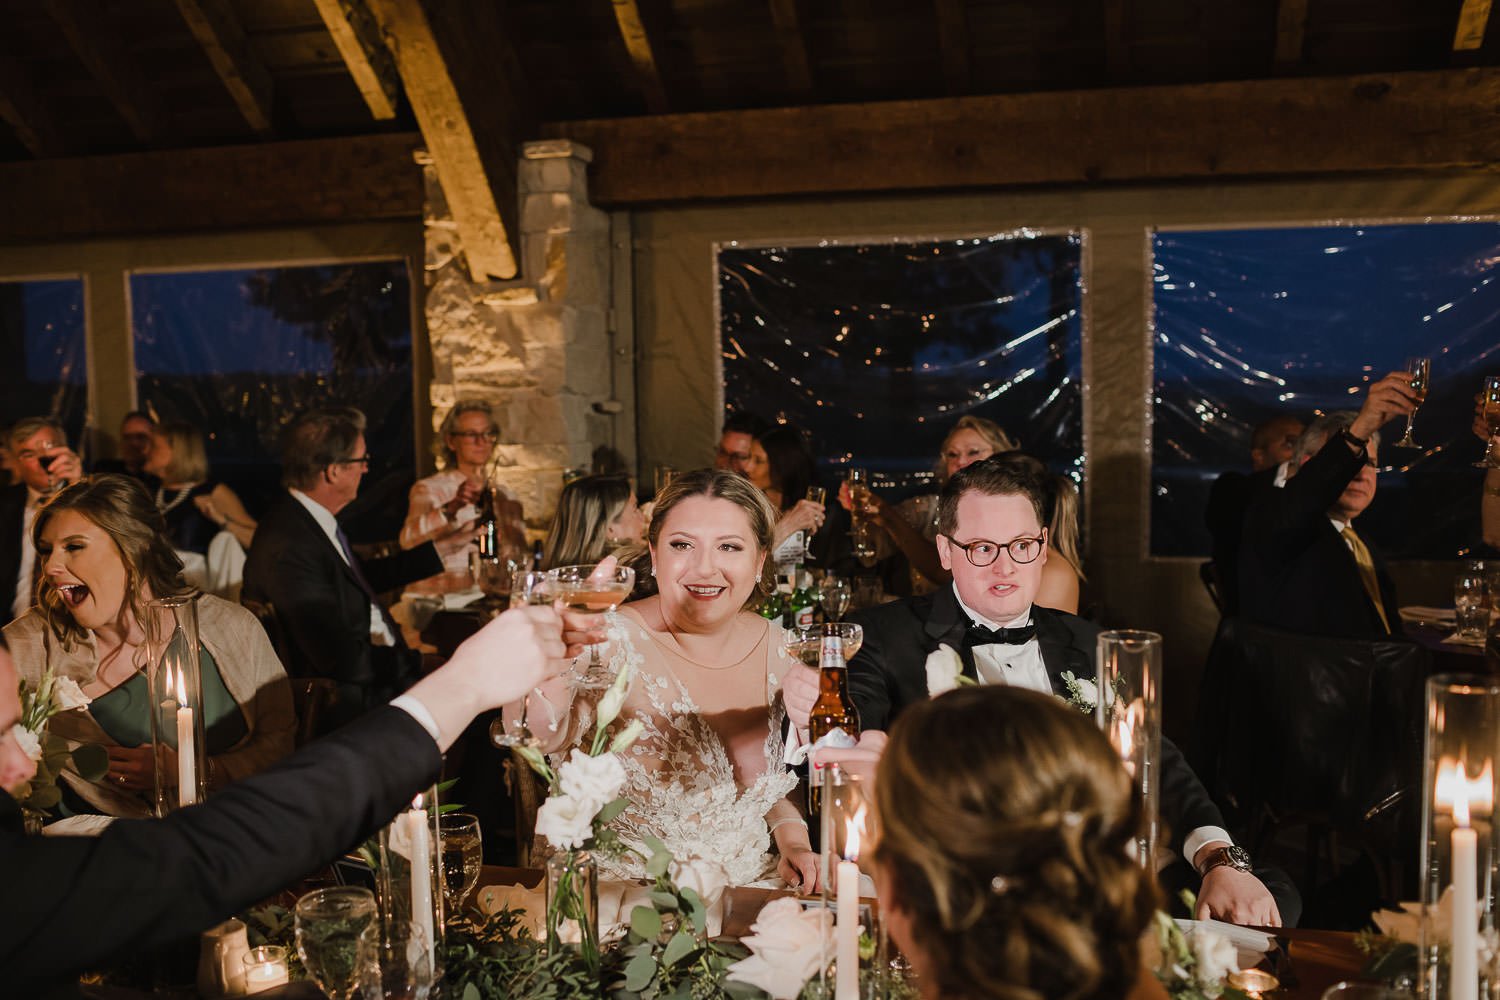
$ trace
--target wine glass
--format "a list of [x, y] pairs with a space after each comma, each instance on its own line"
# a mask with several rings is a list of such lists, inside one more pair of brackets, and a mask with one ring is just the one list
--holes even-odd
[[[511, 747], [532, 745], [536, 742], [527, 725], [527, 700], [523, 697], [518, 706], [507, 706], [491, 724], [490, 731], [491, 741], [498, 747]], [[513, 573], [510, 597], [510, 607], [529, 605], [550, 605], [555, 597], [555, 591], [545, 572], [537, 570]], [[533, 694], [541, 695], [540, 688], [533, 688]], [[507, 719], [507, 713], [514, 713]]]
[[1412, 413], [1408, 417], [1405, 433], [1401, 439], [1395, 443], [1395, 447], [1420, 448], [1412, 436], [1412, 427], [1416, 411], [1424, 401], [1429, 390], [1431, 358], [1421, 357], [1413, 357], [1406, 360], [1405, 370], [1411, 374], [1410, 386], [1417, 400]]
[[847, 611], [852, 597], [852, 586], [848, 578], [830, 574], [824, 577], [820, 586], [820, 604], [827, 620], [831, 622], [838, 622]]
[[1500, 468], [1500, 454], [1496, 448], [1496, 442], [1500, 435], [1500, 376], [1489, 376], [1485, 378], [1481, 396], [1482, 408], [1481, 413], [1486, 423], [1488, 436], [1484, 456], [1473, 466], [1488, 469]]
[[376, 920], [376, 905], [373, 893], [364, 887], [343, 886], [316, 890], [302, 897], [294, 907], [294, 924], [297, 949], [303, 964], [311, 977], [331, 1000], [352, 1000], [358, 987], [359, 941], [361, 933]]
[[432, 952], [426, 935], [420, 925], [407, 921], [373, 921], [360, 933], [357, 944], [357, 983], [363, 1000], [427, 1000], [435, 983]]
[[[602, 614], [612, 611], [628, 598], [634, 585], [635, 573], [630, 566], [617, 565], [610, 574], [600, 574], [594, 565], [584, 564], [558, 567], [547, 571], [547, 579], [568, 610], [587, 613]], [[590, 661], [584, 674], [574, 676], [574, 680], [586, 687], [607, 686], [610, 678], [599, 676], [603, 673], [597, 645], [590, 645]]]
[[482, 865], [482, 837], [478, 817], [465, 813], [447, 813], [439, 816], [438, 820], [442, 849], [441, 854], [445, 902], [450, 912], [459, 913], [462, 903], [478, 884]]

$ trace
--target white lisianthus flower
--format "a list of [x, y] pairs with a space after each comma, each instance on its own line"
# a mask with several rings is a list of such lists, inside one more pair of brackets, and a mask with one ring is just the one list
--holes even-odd
[[630, 687], [633, 671], [628, 661], [619, 671], [610, 687], [601, 698], [597, 710], [597, 728], [601, 733], [618, 717]]
[[562, 794], [578, 801], [580, 805], [591, 806], [594, 813], [619, 796], [627, 780], [623, 766], [614, 754], [607, 753], [594, 757], [574, 748], [568, 761], [559, 766], [557, 773], [559, 790]]
[[58, 712], [68, 711], [85, 707], [91, 703], [92, 699], [81, 691], [80, 687], [74, 679], [66, 677], [58, 677], [54, 684], [52, 692], [52, 700]]
[[593, 836], [593, 821], [600, 807], [592, 802], [581, 802], [569, 796], [560, 794], [549, 797], [537, 811], [535, 831], [560, 851], [582, 848]]
[[824, 936], [832, 929], [833, 914], [825, 909], [804, 910], [794, 897], [782, 897], [765, 904], [742, 943], [752, 951], [749, 957], [729, 966], [727, 978], [748, 983], [763, 990], [775, 1000], [795, 1000], [822, 961]]
[[610, 754], [618, 754], [632, 746], [644, 731], [644, 723], [639, 719], [634, 719], [620, 732], [612, 740], [608, 748]]
[[934, 697], [957, 688], [963, 668], [963, 663], [958, 653], [946, 644], [940, 644], [937, 649], [928, 655], [925, 662], [927, 685], [929, 697]]
[[39, 762], [42, 757], [42, 750], [39, 736], [35, 733], [17, 723], [12, 728], [11, 732], [23, 753], [34, 762]]
[[1194, 977], [1199, 985], [1205, 987], [1221, 986], [1228, 975], [1238, 970], [1238, 956], [1234, 945], [1224, 936], [1199, 924], [1188, 934], [1187, 938], [1195, 959]]

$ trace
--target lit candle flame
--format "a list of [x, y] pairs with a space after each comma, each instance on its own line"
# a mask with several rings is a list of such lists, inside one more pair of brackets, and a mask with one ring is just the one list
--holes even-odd
[[866, 805], [861, 804], [855, 814], [846, 821], [846, 842], [843, 854], [846, 860], [857, 861], [860, 853], [861, 842], [865, 834]]
[[1451, 812], [1456, 826], [1469, 827], [1472, 821], [1472, 814], [1489, 815], [1493, 810], [1494, 786], [1492, 761], [1487, 760], [1476, 778], [1469, 779], [1465, 765], [1456, 758], [1444, 756], [1439, 761], [1434, 790], [1434, 805], [1440, 811]]
[[179, 668], [177, 675], [176, 687], [178, 696], [178, 705], [186, 705], [185, 681], [183, 671]]

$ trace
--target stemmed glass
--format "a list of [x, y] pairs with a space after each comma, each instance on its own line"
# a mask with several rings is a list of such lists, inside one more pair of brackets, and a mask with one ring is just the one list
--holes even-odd
[[838, 622], [848, 609], [852, 596], [852, 586], [847, 578], [831, 574], [824, 577], [820, 586], [820, 604], [828, 622]]
[[483, 858], [481, 830], [477, 816], [465, 813], [446, 813], [438, 818], [442, 849], [441, 855], [445, 901], [449, 912], [458, 913], [462, 903], [477, 885], [481, 872]]
[[406, 921], [386, 923], [375, 920], [360, 933], [357, 946], [357, 982], [363, 1000], [427, 1000], [435, 983], [435, 974], [426, 935], [418, 924]]
[[854, 657], [862, 646], [863, 634], [862, 626], [852, 623], [829, 622], [807, 626], [796, 627], [786, 631], [783, 642], [786, 652], [810, 668], [819, 669], [823, 636], [828, 635], [837, 635], [841, 641], [841, 651], [846, 662]]
[[[614, 610], [629, 597], [634, 584], [635, 574], [631, 567], [617, 565], [609, 575], [600, 574], [595, 565], [582, 564], [558, 567], [547, 571], [547, 579], [568, 610], [593, 614], [603, 614]], [[597, 645], [590, 645], [590, 658], [586, 671], [581, 675], [575, 673], [573, 679], [584, 687], [607, 686], [610, 678], [604, 677]]]
[[1474, 464], [1475, 467], [1490, 469], [1500, 468], [1500, 453], [1497, 453], [1496, 442], [1500, 435], [1500, 376], [1486, 376], [1481, 394], [1482, 416], [1485, 422], [1488, 436], [1484, 456]]
[[1405, 434], [1394, 446], [1414, 449], [1422, 447], [1412, 438], [1412, 427], [1416, 411], [1424, 401], [1429, 390], [1431, 358], [1421, 357], [1413, 357], [1406, 360], [1405, 370], [1411, 374], [1410, 386], [1416, 396], [1417, 402], [1412, 412], [1408, 417]]
[[362, 887], [343, 886], [320, 889], [303, 896], [294, 907], [294, 924], [297, 949], [306, 970], [322, 991], [332, 1000], [352, 1000], [359, 985], [359, 939], [365, 929], [376, 922], [376, 903], [372, 891]]
[[[511, 708], [503, 709], [501, 715], [490, 724], [490, 735], [493, 745], [505, 748], [535, 744], [535, 740], [527, 724], [527, 699], [522, 698], [514, 717], [507, 719], [506, 714]], [[551, 605], [556, 593], [545, 572], [533, 570], [513, 574], [510, 607], [527, 605]], [[541, 695], [540, 688], [533, 688], [533, 694]]]

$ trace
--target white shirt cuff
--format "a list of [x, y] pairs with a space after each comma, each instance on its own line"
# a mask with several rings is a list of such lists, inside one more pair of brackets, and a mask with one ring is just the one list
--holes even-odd
[[1223, 842], [1232, 846], [1234, 842], [1227, 830], [1214, 826], [1205, 826], [1193, 830], [1184, 840], [1183, 853], [1190, 866], [1197, 853], [1207, 844], [1213, 842]]
[[801, 763], [806, 754], [799, 755], [795, 753], [804, 743], [801, 732], [795, 724], [789, 723], [787, 727], [788, 731], [783, 752], [782, 763], [787, 766], [795, 766]]
[[435, 743], [441, 744], [441, 729], [427, 707], [415, 697], [409, 694], [404, 694], [397, 697], [390, 702], [391, 706], [403, 710], [428, 732]]

